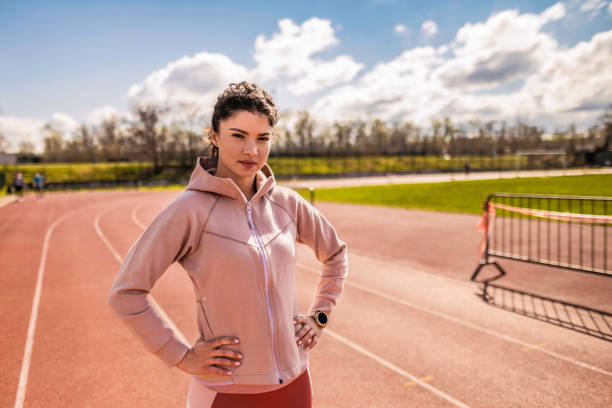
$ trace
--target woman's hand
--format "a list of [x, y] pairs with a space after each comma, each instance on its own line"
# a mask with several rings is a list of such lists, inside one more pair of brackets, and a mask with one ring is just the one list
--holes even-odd
[[294, 325], [296, 337], [296, 341], [298, 345], [303, 345], [306, 351], [312, 349], [317, 343], [323, 329], [315, 323], [314, 317], [305, 315], [299, 315], [294, 318]]
[[234, 374], [228, 367], [239, 367], [244, 356], [240, 352], [230, 349], [222, 348], [223, 345], [235, 345], [239, 344], [239, 339], [232, 336], [225, 336], [207, 341], [199, 338], [194, 345], [187, 352], [181, 361], [177, 363], [176, 367], [187, 373], [195, 375], [201, 378], [214, 381], [216, 375], [218, 381], [220, 376], [226, 377]]

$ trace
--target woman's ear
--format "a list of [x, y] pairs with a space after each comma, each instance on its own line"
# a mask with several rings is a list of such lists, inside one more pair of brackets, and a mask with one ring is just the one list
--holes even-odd
[[217, 135], [211, 128], [210, 133], [210, 140], [212, 144], [216, 147], [217, 147]]

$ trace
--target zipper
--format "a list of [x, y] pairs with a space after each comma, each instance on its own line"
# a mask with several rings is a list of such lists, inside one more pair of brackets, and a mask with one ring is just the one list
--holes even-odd
[[[198, 298], [200, 299], [196, 299], [196, 303], [199, 303], [204, 316], [205, 321], [214, 339], [216, 336], [210, 325], [205, 309], [205, 304], [206, 298]], [[205, 334], [203, 333], [202, 333], [202, 336], [206, 342]]]
[[[192, 282], [196, 297], [195, 303], [198, 303], [203, 314], [204, 319], [214, 339], [216, 336], [210, 324], [207, 314], [205, 310], [205, 304], [206, 298], [201, 296], [201, 294], [198, 288], [198, 285], [194, 277], [190, 275], [189, 276]], [[204, 330], [203, 324], [201, 328], [202, 330], [201, 336], [206, 342], [206, 338]]]
[[255, 229], [252, 219], [251, 212], [251, 206], [249, 201], [247, 201], [247, 214], [248, 218], [249, 226], [258, 246], [258, 249], [261, 255], [263, 261], [265, 274], [266, 298], [266, 302], [269, 318], [271, 324], [273, 348], [273, 357], [275, 366], [276, 374], [279, 380], [279, 383], [283, 383], [278, 366], [276, 351], [275, 337], [274, 320], [270, 305], [269, 298], [269, 293], [268, 289], [269, 283], [269, 268], [264, 248], [260, 238], [258, 234]]

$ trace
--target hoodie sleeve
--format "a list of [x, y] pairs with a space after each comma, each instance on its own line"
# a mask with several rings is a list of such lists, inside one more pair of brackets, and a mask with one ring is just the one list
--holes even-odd
[[330, 223], [320, 212], [300, 195], [298, 201], [297, 226], [297, 241], [305, 244], [312, 249], [316, 257], [322, 264], [322, 272], [313, 301], [309, 309], [308, 315], [318, 310], [326, 312], [330, 315], [338, 297], [342, 293], [344, 280], [348, 275], [347, 244], [340, 240], [334, 228]]
[[182, 358], [190, 347], [178, 339], [172, 329], [168, 327], [149, 301], [148, 295], [156, 282], [171, 264], [189, 254], [195, 248], [198, 235], [195, 215], [181, 204], [180, 197], [165, 208], [153, 221], [130, 248], [119, 269], [107, 299], [108, 303], [128, 327], [142, 342], [148, 350], [156, 355], [169, 367], [176, 365]]

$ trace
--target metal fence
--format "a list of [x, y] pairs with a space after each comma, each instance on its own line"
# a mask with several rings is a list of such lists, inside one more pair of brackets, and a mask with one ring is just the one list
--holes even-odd
[[484, 213], [479, 228], [485, 233], [481, 246], [482, 259], [470, 280], [474, 280], [484, 266], [490, 264], [494, 265], [502, 275], [506, 273], [491, 257], [509, 259], [557, 267], [577, 271], [612, 276], [610, 261], [612, 253], [609, 243], [608, 231], [612, 223], [612, 197], [594, 197], [526, 194], [495, 193], [488, 196], [483, 205]]

